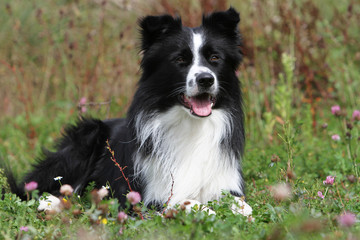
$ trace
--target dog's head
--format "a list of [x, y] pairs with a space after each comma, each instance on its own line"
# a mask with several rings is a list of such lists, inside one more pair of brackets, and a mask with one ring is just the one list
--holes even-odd
[[142, 50], [144, 55], [142, 62], [143, 76], [140, 81], [140, 90], [144, 94], [149, 94], [148, 104], [156, 103], [159, 108], [165, 109], [179, 103], [193, 115], [199, 117], [206, 117], [211, 114], [213, 108], [221, 108], [228, 102], [240, 97], [239, 84], [235, 72], [242, 58], [242, 54], [239, 47], [241, 43], [238, 25], [240, 19], [239, 14], [231, 7], [228, 11], [216, 12], [203, 17], [202, 26], [191, 28], [183, 26], [180, 18], [174, 18], [168, 15], [158, 16], [149, 16], [142, 19], [140, 23], [142, 38]]

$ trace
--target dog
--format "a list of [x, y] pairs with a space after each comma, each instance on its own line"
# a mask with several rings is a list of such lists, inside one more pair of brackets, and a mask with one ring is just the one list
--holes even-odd
[[[168, 15], [143, 17], [139, 22], [141, 33], [141, 48], [143, 55], [141, 64], [142, 74], [132, 103], [125, 118], [104, 120], [85, 118], [80, 119], [77, 124], [69, 126], [65, 129], [63, 136], [57, 143], [55, 152], [44, 151], [44, 155], [18, 185], [11, 184], [11, 191], [24, 198], [24, 184], [33, 181], [37, 182], [40, 193], [47, 192], [58, 197], [60, 185], [54, 178], [62, 175], [61, 183], [72, 185], [76, 193], [81, 194], [90, 182], [94, 182], [97, 189], [108, 184], [123, 207], [125, 206], [126, 196], [130, 189], [141, 194], [144, 205], [162, 207], [167, 203], [170, 207], [190, 200], [196, 203], [205, 204], [209, 201], [221, 199], [223, 191], [227, 191], [236, 197], [238, 210], [247, 208], [245, 215], [251, 215], [251, 207], [244, 202], [244, 183], [240, 161], [242, 157], [245, 143], [244, 124], [244, 113], [242, 107], [242, 95], [236, 71], [242, 59], [241, 40], [238, 24], [240, 20], [239, 13], [233, 7], [225, 11], [214, 12], [203, 17], [201, 26], [194, 28], [183, 26], [181, 19]], [[108, 145], [114, 153], [114, 158], [123, 168], [123, 173], [114, 164]]]

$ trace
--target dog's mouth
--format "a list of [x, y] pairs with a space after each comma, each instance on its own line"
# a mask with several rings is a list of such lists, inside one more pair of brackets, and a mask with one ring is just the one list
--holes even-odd
[[212, 109], [215, 104], [216, 100], [217, 99], [213, 96], [207, 93], [203, 93], [198, 95], [190, 97], [184, 94], [180, 94], [179, 99], [182, 105], [187, 108], [190, 109], [190, 113], [193, 115], [200, 117], [206, 117], [210, 115], [212, 113]]

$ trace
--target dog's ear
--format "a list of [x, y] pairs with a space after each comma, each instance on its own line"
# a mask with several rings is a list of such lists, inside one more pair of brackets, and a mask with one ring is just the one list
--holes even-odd
[[234, 8], [230, 7], [227, 11], [217, 12], [215, 12], [207, 16], [203, 16], [203, 27], [207, 29], [216, 31], [221, 34], [224, 34], [228, 36], [237, 36], [238, 32], [238, 24], [240, 21], [240, 16], [239, 14]]
[[139, 25], [141, 29], [142, 43], [142, 51], [146, 51], [156, 42], [166, 37], [167, 36], [172, 34], [181, 30], [182, 26], [181, 19], [179, 18], [174, 18], [169, 15], [163, 15], [161, 16], [148, 16], [144, 18], [139, 21]]

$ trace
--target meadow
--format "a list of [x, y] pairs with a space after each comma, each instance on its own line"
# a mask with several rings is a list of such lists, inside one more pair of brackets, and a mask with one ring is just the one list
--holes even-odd
[[[359, 40], [360, 4], [350, 0], [306, 0], [282, 1], [242, 0], [197, 1], [185, 0], [133, 0], [67, 0], [51, 1], [29, 0], [3, 0], [0, 6], [0, 141], [0, 160], [7, 163], [17, 178], [21, 178], [41, 154], [43, 146], [51, 150], [66, 124], [73, 123], [81, 116], [90, 116], [102, 119], [125, 116], [141, 72], [137, 19], [145, 15], [166, 13], [181, 15], [184, 25], [200, 26], [203, 13], [235, 7], [241, 14], [240, 29], [243, 35], [245, 57], [237, 73], [242, 84], [246, 117], [246, 148], [242, 163], [246, 187], [247, 203], [253, 207], [253, 220], [234, 214], [228, 209], [233, 199], [225, 193], [221, 203], [208, 203], [217, 214], [213, 216], [195, 209], [188, 215], [180, 209], [166, 213], [157, 213], [133, 202], [119, 212], [117, 200], [111, 198], [111, 188], [108, 196], [101, 200], [97, 191], [90, 186], [84, 196], [65, 195], [61, 212], [38, 212], [37, 190], [28, 186], [28, 201], [22, 201], [8, 191], [4, 175], [0, 170], [0, 239], [249, 239], [360, 239], [360, 182], [360, 47]], [[129, 215], [130, 208], [137, 214]]]

